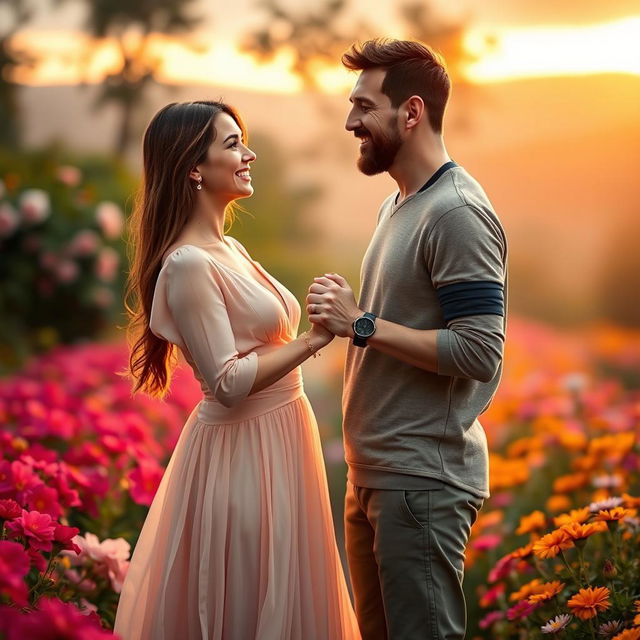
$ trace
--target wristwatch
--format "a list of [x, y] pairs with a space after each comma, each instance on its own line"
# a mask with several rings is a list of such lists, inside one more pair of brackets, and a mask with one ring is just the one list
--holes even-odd
[[371, 337], [376, 331], [376, 323], [375, 325], [376, 315], [366, 312], [361, 317], [356, 318], [352, 325], [354, 333], [353, 345], [360, 347], [364, 347], [367, 346], [367, 339]]

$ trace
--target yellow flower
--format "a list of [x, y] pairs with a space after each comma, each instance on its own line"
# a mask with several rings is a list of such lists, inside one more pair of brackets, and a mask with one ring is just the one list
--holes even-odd
[[520, 525], [516, 530], [516, 534], [521, 534], [534, 532], [545, 528], [546, 524], [546, 516], [542, 511], [536, 510], [531, 513], [531, 514], [523, 516], [520, 521]]
[[583, 523], [589, 519], [591, 513], [588, 507], [583, 507], [585, 508], [571, 510], [569, 513], [562, 514], [554, 518], [554, 523], [557, 527], [574, 522]]
[[574, 545], [566, 533], [561, 529], [557, 529], [542, 537], [533, 543], [533, 551], [536, 556], [542, 558], [551, 558], [556, 556], [563, 549], [569, 548]]
[[554, 581], [546, 583], [540, 586], [544, 589], [543, 590], [528, 597], [528, 602], [531, 604], [535, 604], [545, 602], [561, 592], [565, 585], [565, 584], [559, 581]]
[[592, 587], [580, 589], [578, 593], [568, 600], [567, 604], [574, 614], [581, 619], [586, 620], [594, 617], [601, 611], [608, 609], [610, 605], [608, 598], [610, 593], [608, 588], [604, 587], [599, 587], [593, 588]]

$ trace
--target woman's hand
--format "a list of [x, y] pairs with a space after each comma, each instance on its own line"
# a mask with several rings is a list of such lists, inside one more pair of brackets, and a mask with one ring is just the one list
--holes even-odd
[[321, 324], [316, 324], [312, 323], [311, 327], [308, 331], [308, 335], [312, 346], [315, 352], [329, 344], [334, 339], [335, 335]]

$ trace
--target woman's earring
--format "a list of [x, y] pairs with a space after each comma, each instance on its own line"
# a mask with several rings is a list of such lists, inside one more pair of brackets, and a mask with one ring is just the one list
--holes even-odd
[[196, 184], [196, 189], [201, 190], [202, 188], [202, 177], [199, 177], [198, 182], [197, 186]]

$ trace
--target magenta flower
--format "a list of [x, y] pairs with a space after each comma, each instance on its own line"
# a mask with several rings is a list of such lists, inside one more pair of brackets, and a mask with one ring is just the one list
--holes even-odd
[[163, 468], [153, 461], [149, 460], [141, 460], [138, 466], [129, 473], [128, 478], [131, 484], [130, 489], [130, 495], [137, 504], [150, 505], [157, 490], [163, 474]]
[[31, 548], [38, 551], [50, 551], [52, 548], [52, 540], [54, 539], [55, 525], [50, 515], [46, 514], [42, 514], [36, 511], [27, 511], [23, 509], [21, 516], [7, 523], [6, 527], [11, 533], [12, 537], [17, 537], [22, 536], [27, 540]]
[[484, 534], [486, 535], [479, 536], [473, 540], [471, 544], [472, 548], [478, 551], [488, 551], [493, 549], [497, 547], [502, 541], [502, 536], [495, 534]]
[[509, 609], [507, 611], [506, 615], [508, 620], [512, 621], [517, 620], [523, 619], [527, 617], [535, 610], [539, 607], [539, 603], [530, 604], [527, 600], [521, 600], [515, 605]]
[[489, 628], [496, 622], [504, 618], [504, 612], [497, 610], [489, 613], [480, 620], [478, 624], [481, 629], [485, 629]]
[[29, 572], [30, 564], [30, 559], [21, 544], [9, 541], [0, 541], [0, 596], [7, 596], [19, 606], [25, 606], [28, 604], [27, 595], [27, 586], [24, 580], [24, 576]]
[[0, 519], [4, 519], [9, 520], [19, 517], [21, 515], [22, 509], [19, 504], [15, 501], [11, 499], [0, 499]]
[[514, 568], [518, 561], [518, 560], [509, 553], [498, 560], [498, 561], [489, 572], [488, 577], [488, 582], [491, 583], [504, 579]]
[[80, 555], [81, 549], [73, 540], [74, 537], [79, 534], [79, 528], [67, 526], [56, 523], [55, 527], [54, 536], [55, 541], [60, 543], [63, 545], [62, 549], [73, 551]]
[[41, 598], [38, 603], [38, 609], [27, 614], [13, 617], [7, 633], [7, 640], [23, 640], [27, 638], [38, 638], [38, 640], [113, 640], [118, 637], [111, 632], [101, 628], [98, 617], [93, 614], [85, 615], [74, 605], [70, 603], [64, 603], [54, 598]]
[[26, 501], [29, 508], [36, 511], [50, 515], [54, 519], [59, 518], [62, 513], [62, 509], [58, 497], [57, 491], [53, 488], [48, 487], [43, 484], [34, 488], [28, 493]]
[[10, 463], [3, 459], [0, 463], [0, 495], [7, 495], [13, 498], [20, 503], [24, 503], [27, 494], [38, 485], [43, 484], [38, 475], [34, 473], [30, 467], [20, 461], [16, 460]]

